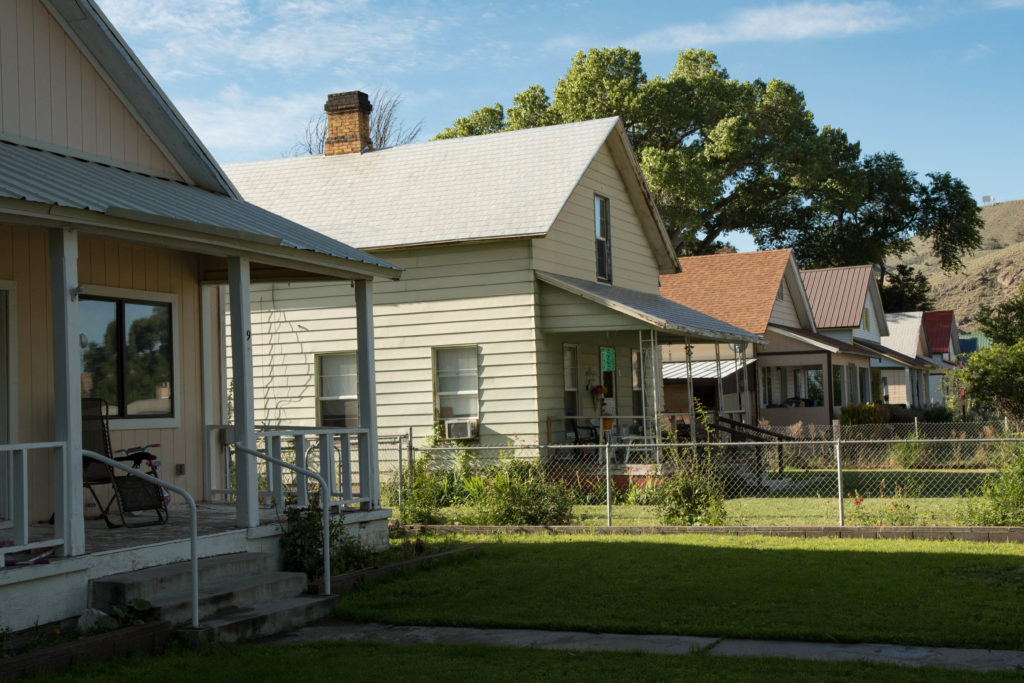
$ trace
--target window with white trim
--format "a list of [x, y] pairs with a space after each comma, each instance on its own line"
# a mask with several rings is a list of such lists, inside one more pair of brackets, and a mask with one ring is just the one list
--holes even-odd
[[327, 427], [359, 428], [358, 379], [358, 365], [356, 353], [336, 354], [319, 356], [318, 388], [319, 425]]
[[478, 383], [479, 379], [477, 346], [461, 347], [435, 348], [435, 404], [440, 418], [466, 417], [475, 418], [479, 416], [479, 394]]
[[170, 303], [109, 297], [82, 296], [79, 302], [79, 334], [81, 369], [81, 390], [83, 398], [103, 398], [107, 403], [109, 416], [128, 419], [174, 417], [174, 387], [172, 311]]
[[609, 202], [607, 198], [595, 194], [594, 199], [594, 215], [596, 250], [596, 276], [598, 281], [612, 283], [612, 263]]

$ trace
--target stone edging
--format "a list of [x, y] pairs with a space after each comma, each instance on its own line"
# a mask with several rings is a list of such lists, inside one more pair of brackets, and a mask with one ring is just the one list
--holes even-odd
[[[457, 554], [480, 551], [478, 545], [468, 545], [437, 553], [421, 556], [395, 563], [353, 571], [331, 577], [331, 594], [336, 595], [350, 591], [361, 581], [372, 581], [380, 579], [400, 571], [417, 567], [441, 559], [447, 558]], [[310, 591], [318, 594], [322, 590], [323, 581], [310, 582]]]
[[81, 638], [51, 646], [31, 650], [23, 654], [0, 660], [0, 681], [25, 677], [46, 671], [54, 672], [65, 670], [81, 662], [103, 660], [138, 653], [153, 654], [161, 650], [171, 638], [171, 623], [166, 621], [154, 621]]
[[457, 533], [475, 534], [514, 533], [584, 534], [595, 535], [668, 535], [691, 534], [714, 535], [754, 535], [807, 538], [853, 538], [886, 539], [895, 538], [929, 540], [958, 540], [979, 542], [1024, 543], [1024, 527], [939, 527], [917, 526], [893, 527], [851, 526], [658, 526], [478, 526], [413, 524], [402, 527], [408, 533], [430, 532], [446, 534]]

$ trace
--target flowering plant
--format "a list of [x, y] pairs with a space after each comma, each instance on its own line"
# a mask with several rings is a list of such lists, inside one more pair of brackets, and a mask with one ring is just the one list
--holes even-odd
[[607, 392], [607, 388], [600, 384], [592, 387], [590, 391], [594, 396], [599, 397], [604, 396]]

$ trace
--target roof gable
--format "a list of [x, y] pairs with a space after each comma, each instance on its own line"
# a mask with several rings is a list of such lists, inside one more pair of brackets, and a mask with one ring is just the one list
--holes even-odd
[[779, 288], [784, 279], [794, 299], [793, 303], [802, 321], [814, 330], [814, 323], [798, 272], [789, 249], [780, 250], [721, 254], [679, 258], [680, 273], [661, 277], [661, 295], [708, 315], [755, 334], [763, 334], [768, 326]]
[[953, 310], [944, 310], [942, 311], [928, 311], [923, 313], [923, 319], [929, 344], [930, 353], [935, 354], [948, 353], [955, 326]]
[[[872, 283], [872, 267], [868, 265], [801, 270], [802, 280], [818, 327], [822, 329], [841, 328], [856, 328], [860, 325], [867, 299], [871, 294], [869, 287]], [[880, 301], [875, 301], [876, 306], [881, 310]], [[880, 320], [881, 326], [886, 321]]]
[[915, 357], [920, 354], [928, 352], [928, 346], [924, 338], [925, 332], [922, 320], [922, 312], [918, 311], [906, 312], [887, 313], [886, 318], [889, 334], [881, 337], [881, 344], [902, 354], [909, 357]]
[[137, 57], [92, 0], [42, 0], [46, 6], [79, 48], [106, 79], [114, 92], [159, 145], [164, 153], [189, 183], [210, 191], [238, 198], [237, 194], [225, 175], [208, 151]]
[[647, 217], [642, 221], [651, 247], [665, 268], [674, 269], [675, 256], [617, 117], [597, 120], [407, 145], [355, 154], [301, 157], [228, 165], [226, 171], [246, 199], [335, 238], [342, 239], [364, 249], [384, 249], [424, 245], [545, 236], [603, 145], [607, 142], [634, 203], [646, 199], [636, 210]]

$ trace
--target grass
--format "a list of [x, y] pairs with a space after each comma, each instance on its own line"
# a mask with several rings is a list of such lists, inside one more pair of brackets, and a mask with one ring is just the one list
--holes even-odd
[[801, 539], [747, 536], [624, 537], [531, 535], [512, 537], [490, 536], [473, 540], [483, 545], [479, 555], [458, 558], [357, 590], [339, 606], [338, 616], [359, 620], [409, 624], [536, 628], [841, 642], [890, 642], [914, 645], [1024, 649], [1024, 550], [1021, 546], [899, 540]]
[[655, 681], [696, 679], [704, 681], [771, 680], [802, 681], [838, 680], [851, 678], [936, 683], [951, 681], [1019, 681], [1019, 673], [981, 673], [854, 662], [835, 663], [782, 659], [713, 657], [699, 654], [687, 656], [658, 655], [621, 652], [579, 652], [518, 649], [480, 645], [393, 645], [358, 643], [327, 643], [299, 646], [244, 645], [229, 649], [212, 647], [196, 651], [176, 649], [158, 658], [140, 657], [100, 664], [82, 665], [65, 674], [41, 677], [48, 681], [73, 681], [77, 683], [118, 680], [144, 680], [148, 683], [213, 680], [223, 683], [283, 680], [308, 682], [345, 680], [460, 681], [583, 681], [606, 680]]

